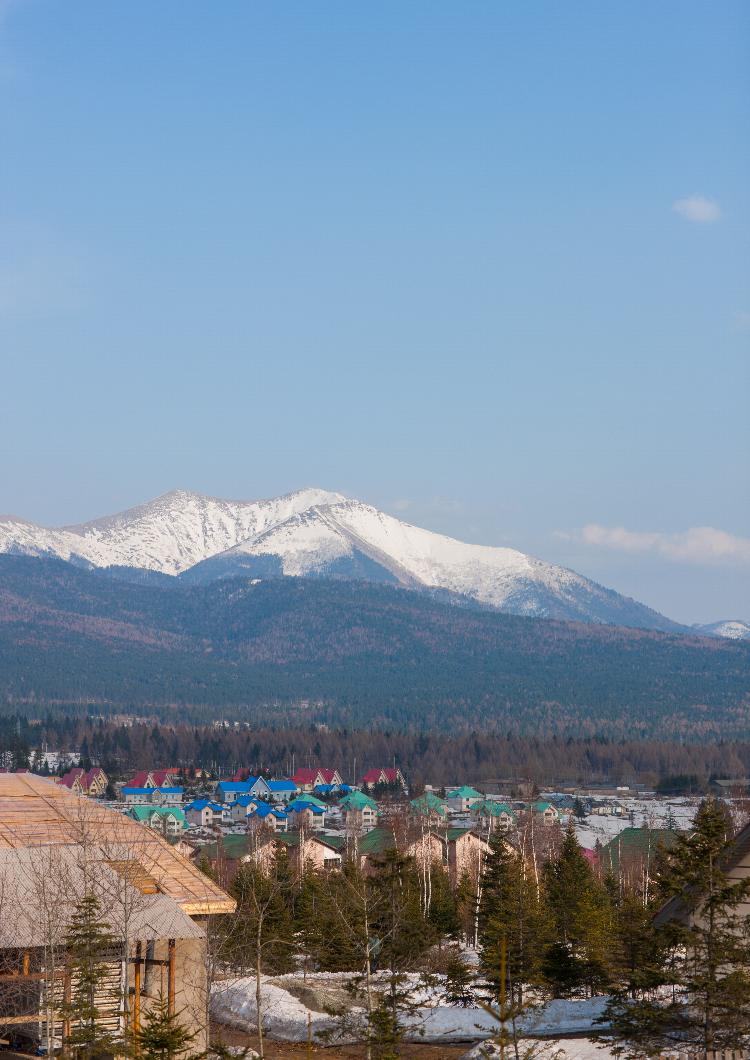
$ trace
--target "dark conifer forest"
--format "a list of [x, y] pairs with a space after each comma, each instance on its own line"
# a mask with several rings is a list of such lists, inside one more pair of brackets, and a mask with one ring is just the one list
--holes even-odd
[[750, 644], [695, 636], [513, 616], [446, 603], [405, 590], [336, 580], [275, 579], [255, 584], [241, 578], [195, 588], [159, 579], [133, 582], [52, 560], [0, 556], [0, 700], [4, 711], [38, 716], [49, 711], [146, 714], [170, 721], [203, 723], [216, 718], [242, 720], [263, 728], [313, 725], [410, 732], [469, 733], [570, 738], [709, 740], [750, 738]]

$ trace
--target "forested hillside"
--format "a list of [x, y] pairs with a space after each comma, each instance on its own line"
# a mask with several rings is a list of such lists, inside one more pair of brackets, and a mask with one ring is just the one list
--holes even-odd
[[528, 618], [457, 608], [402, 589], [342, 581], [283, 579], [252, 584], [239, 578], [203, 587], [128, 582], [57, 561], [3, 555], [0, 559], [0, 694], [6, 710], [93, 704], [204, 721], [212, 715], [283, 724], [320, 722], [340, 726], [471, 731], [570, 736], [747, 737], [750, 733], [750, 645], [723, 640]]

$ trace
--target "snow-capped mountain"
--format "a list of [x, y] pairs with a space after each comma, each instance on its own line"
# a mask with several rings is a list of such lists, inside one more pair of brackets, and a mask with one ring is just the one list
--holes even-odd
[[570, 571], [509, 548], [474, 545], [407, 524], [364, 503], [322, 489], [307, 489], [281, 497], [263, 501], [225, 501], [179, 490], [117, 515], [76, 526], [50, 530], [16, 519], [0, 519], [0, 551], [51, 556], [96, 567], [126, 567], [157, 571], [197, 583], [228, 577], [342, 577], [385, 582], [416, 589], [462, 595], [482, 605], [517, 614], [671, 630], [683, 628], [649, 608]]
[[266, 530], [313, 505], [341, 502], [342, 495], [319, 489], [306, 489], [274, 499], [255, 501], [228, 501], [180, 490], [173, 491], [145, 504], [114, 515], [79, 525], [55, 529], [47, 529], [12, 517], [0, 518], [0, 552], [50, 555], [99, 567], [118, 566], [136, 567], [175, 575], [206, 559]]
[[353, 577], [390, 582], [407, 587], [449, 591], [503, 611], [534, 616], [591, 621], [665, 629], [679, 629], [676, 624], [643, 605], [603, 587], [570, 570], [537, 559], [511, 548], [474, 545], [410, 525], [357, 500], [313, 506], [255, 537], [190, 569], [183, 577], [191, 583], [242, 574], [248, 577], [291, 576], [316, 577]]
[[717, 636], [735, 640], [746, 640], [750, 639], [750, 624], [741, 620], [732, 619], [734, 620], [723, 620], [716, 622], [702, 625], [698, 625], [694, 627], [697, 631], [704, 635]]

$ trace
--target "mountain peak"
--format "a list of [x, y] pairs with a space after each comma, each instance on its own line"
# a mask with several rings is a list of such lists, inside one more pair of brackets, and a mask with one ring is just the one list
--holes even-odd
[[78, 525], [53, 530], [22, 523], [0, 523], [0, 551], [53, 556], [97, 567], [132, 567], [203, 581], [238, 575], [255, 578], [282, 577], [333, 577], [385, 582], [474, 600], [477, 604], [523, 615], [600, 622], [670, 630], [682, 628], [649, 609], [572, 572], [511, 548], [470, 544], [406, 523], [364, 502], [318, 487], [307, 487], [281, 496], [260, 500], [226, 500], [177, 488], [135, 508]]

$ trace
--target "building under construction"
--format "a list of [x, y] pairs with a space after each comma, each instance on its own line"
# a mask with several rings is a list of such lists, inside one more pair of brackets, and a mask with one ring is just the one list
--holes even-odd
[[18, 1049], [43, 1050], [49, 1054], [63, 1046], [74, 1022], [70, 1002], [76, 983], [66, 941], [72, 916], [84, 896], [96, 895], [112, 944], [101, 956], [104, 968], [97, 1005], [103, 1030], [116, 1039], [124, 1036], [127, 1028], [137, 1029], [149, 1007], [161, 1001], [197, 1036], [193, 1046], [198, 1052], [207, 1046], [209, 943], [215, 916], [233, 911], [234, 901], [152, 829], [32, 774], [0, 774], [0, 1039]]

